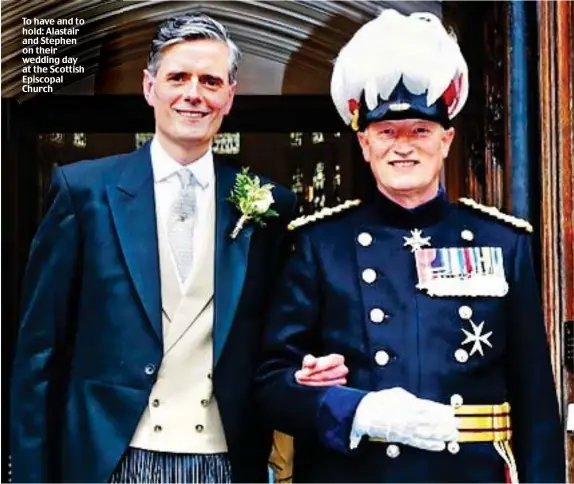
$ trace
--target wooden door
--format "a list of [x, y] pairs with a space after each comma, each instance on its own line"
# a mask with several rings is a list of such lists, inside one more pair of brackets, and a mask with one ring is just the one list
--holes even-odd
[[[567, 358], [567, 343], [572, 352], [572, 340], [566, 341], [574, 323], [574, 240], [573, 236], [574, 116], [573, 102], [574, 96], [574, 2], [553, 2], [539, 1], [539, 70], [541, 115], [540, 124], [541, 133], [540, 146], [541, 160], [542, 212], [541, 228], [542, 242], [542, 271], [544, 307], [552, 351], [554, 368], [563, 414], [566, 420], [568, 405], [574, 403], [574, 378], [572, 360]], [[574, 437], [572, 432], [565, 432], [567, 456], [566, 465], [568, 482], [574, 482]]]

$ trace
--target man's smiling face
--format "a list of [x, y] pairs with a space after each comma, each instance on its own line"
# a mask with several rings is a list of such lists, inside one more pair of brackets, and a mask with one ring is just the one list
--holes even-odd
[[416, 119], [378, 121], [370, 123], [363, 133], [357, 133], [365, 161], [369, 163], [379, 190], [394, 201], [407, 200], [414, 206], [432, 199], [437, 193], [440, 175], [444, 159], [448, 154], [454, 135], [454, 128], [446, 129], [436, 122]]
[[174, 145], [183, 150], [206, 151], [221, 125], [223, 118], [231, 109], [235, 91], [235, 83], [229, 82], [230, 54], [227, 45], [219, 40], [203, 39], [179, 42], [164, 49], [159, 62], [159, 66], [155, 75], [146, 70], [144, 74], [143, 89], [148, 104], [154, 108], [157, 135], [162, 145], [167, 148]]

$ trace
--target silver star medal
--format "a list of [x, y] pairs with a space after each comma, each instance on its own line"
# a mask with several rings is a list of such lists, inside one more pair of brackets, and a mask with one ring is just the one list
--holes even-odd
[[405, 247], [411, 247], [411, 253], [413, 253], [425, 246], [431, 246], [430, 241], [430, 237], [422, 237], [422, 230], [415, 229], [410, 231], [411, 233], [411, 237], [403, 237], [406, 242], [402, 245]]
[[470, 351], [471, 356], [476, 352], [480, 353], [481, 356], [484, 356], [483, 348], [482, 345], [483, 343], [491, 348], [492, 348], [492, 345], [488, 339], [492, 334], [492, 331], [482, 335], [483, 325], [484, 327], [484, 321], [477, 325], [471, 320], [469, 320], [473, 330], [473, 334], [463, 328], [461, 328], [463, 332], [466, 336], [465, 340], [461, 343], [462, 345], [470, 343], [474, 343]]

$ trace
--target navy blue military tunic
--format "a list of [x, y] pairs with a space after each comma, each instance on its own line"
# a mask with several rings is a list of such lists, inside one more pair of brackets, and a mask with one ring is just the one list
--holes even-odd
[[[380, 194], [372, 201], [298, 230], [295, 252], [286, 268], [272, 302], [264, 344], [264, 357], [258, 373], [257, 396], [266, 416], [277, 429], [295, 437], [294, 481], [308, 482], [505, 482], [504, 462], [490, 442], [452, 444], [443, 452], [433, 452], [395, 444], [363, 441], [357, 450], [349, 450], [349, 437], [355, 410], [365, 392], [401, 387], [419, 397], [446, 404], [510, 404], [513, 435], [512, 446], [521, 482], [564, 482], [563, 439], [538, 288], [532, 263], [530, 236], [516, 219], [500, 220], [475, 208], [449, 202], [442, 192], [435, 199], [413, 210], [406, 210]], [[307, 352], [317, 356], [333, 353], [343, 354], [350, 371], [345, 387], [311, 388], [296, 384], [294, 374]], [[487, 262], [492, 278], [474, 281], [478, 266]], [[435, 262], [424, 265], [425, 249], [435, 249]], [[436, 281], [424, 279], [429, 267], [440, 276]], [[433, 287], [438, 288], [438, 294], [429, 295]]]

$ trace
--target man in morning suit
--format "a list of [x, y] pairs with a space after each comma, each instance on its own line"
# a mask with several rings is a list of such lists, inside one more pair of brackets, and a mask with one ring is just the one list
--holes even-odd
[[[418, 13], [406, 17], [390, 9], [363, 26], [340, 52], [334, 67], [330, 92], [340, 116], [356, 131], [365, 161], [369, 164], [378, 190], [372, 202], [353, 201], [295, 221], [290, 225], [299, 232], [296, 247], [270, 309], [269, 323], [264, 339], [264, 361], [258, 372], [258, 394], [266, 414], [276, 428], [294, 436], [295, 446], [293, 477], [296, 482], [563, 482], [565, 465], [562, 433], [539, 294], [531, 256], [530, 224], [468, 199], [451, 204], [438, 180], [455, 132], [451, 122], [467, 100], [468, 68], [457, 44], [434, 15]], [[345, 357], [348, 370], [347, 385], [318, 388], [304, 387], [295, 382], [300, 359], [306, 354], [339, 353]]]
[[[11, 399], [11, 435], [14, 482], [266, 482], [272, 430], [257, 412], [251, 392], [262, 328], [262, 315], [280, 258], [286, 225], [294, 210], [294, 196], [288, 190], [252, 180], [247, 221], [238, 225], [242, 214], [229, 200], [240, 171], [212, 153], [211, 143], [234, 99], [239, 51], [221, 24], [204, 15], [184, 15], [165, 21], [156, 31], [143, 81], [143, 93], [155, 116], [156, 126], [154, 140], [133, 153], [77, 163], [54, 170], [48, 211], [33, 241], [24, 284], [23, 309], [13, 373]], [[330, 367], [327, 359], [321, 359], [324, 370]], [[258, 217], [266, 226], [255, 224]], [[323, 379], [318, 371], [315, 382]]]

